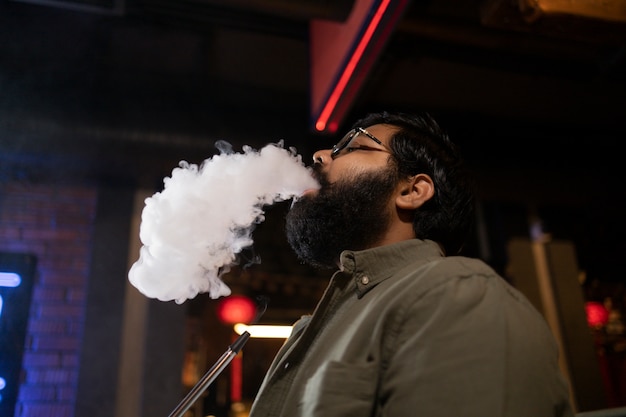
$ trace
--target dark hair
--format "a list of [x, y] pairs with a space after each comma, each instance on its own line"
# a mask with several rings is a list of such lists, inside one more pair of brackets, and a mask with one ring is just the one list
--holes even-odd
[[429, 114], [412, 115], [401, 113], [380, 112], [382, 113], [372, 113], [357, 121], [353, 126], [366, 128], [376, 124], [387, 124], [401, 128], [391, 137], [389, 145], [393, 153], [392, 157], [395, 162], [400, 178], [425, 173], [432, 178], [435, 188], [435, 195], [416, 211], [413, 223], [413, 228], [417, 238], [434, 240], [442, 245], [447, 255], [454, 255], [461, 251], [474, 225], [474, 183], [467, 170], [457, 147]]

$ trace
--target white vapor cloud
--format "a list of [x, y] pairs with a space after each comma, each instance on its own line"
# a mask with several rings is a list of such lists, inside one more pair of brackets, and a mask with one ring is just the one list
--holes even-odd
[[242, 153], [235, 153], [228, 142], [220, 141], [215, 144], [221, 152], [197, 165], [182, 161], [163, 182], [163, 190], [146, 199], [142, 214], [140, 229], [141, 248], [139, 258], [132, 266], [128, 275], [130, 282], [141, 292], [148, 297], [180, 304], [200, 293], [209, 293], [211, 299], [229, 295], [231, 291], [221, 278], [237, 261], [237, 253], [253, 245], [252, 232], [255, 226], [265, 220], [264, 206], [298, 197], [307, 189], [318, 189], [319, 185], [294, 148], [284, 149], [282, 141], [267, 145], [259, 151], [244, 145]]

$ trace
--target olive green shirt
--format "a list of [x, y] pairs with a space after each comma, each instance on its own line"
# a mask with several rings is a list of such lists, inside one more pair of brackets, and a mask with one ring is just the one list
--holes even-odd
[[304, 317], [295, 324], [292, 334], [278, 353], [261, 386], [251, 410], [250, 417], [402, 417], [406, 416], [445, 417], [527, 417], [574, 416], [569, 404], [567, 384], [559, 369], [557, 345], [545, 321], [527, 299], [480, 260], [463, 257], [444, 257], [437, 243], [415, 239], [362, 251], [344, 251], [341, 255], [341, 270], [335, 273], [313, 315]]

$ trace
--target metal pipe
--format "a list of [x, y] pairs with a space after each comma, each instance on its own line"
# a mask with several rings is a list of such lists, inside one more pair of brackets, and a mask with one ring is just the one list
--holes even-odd
[[227, 366], [239, 352], [250, 337], [250, 333], [246, 331], [239, 336], [228, 348], [224, 353], [196, 384], [177, 406], [169, 415], [169, 417], [183, 417], [184, 413], [189, 409], [215, 379]]

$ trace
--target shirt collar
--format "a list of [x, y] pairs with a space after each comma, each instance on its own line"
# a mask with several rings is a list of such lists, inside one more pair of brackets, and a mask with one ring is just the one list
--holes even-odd
[[410, 239], [396, 243], [359, 251], [344, 250], [340, 256], [340, 266], [343, 273], [351, 274], [356, 284], [358, 296], [360, 298], [379, 283], [390, 277], [400, 269], [411, 263], [428, 258], [443, 257], [443, 252], [436, 242], [429, 240]]

